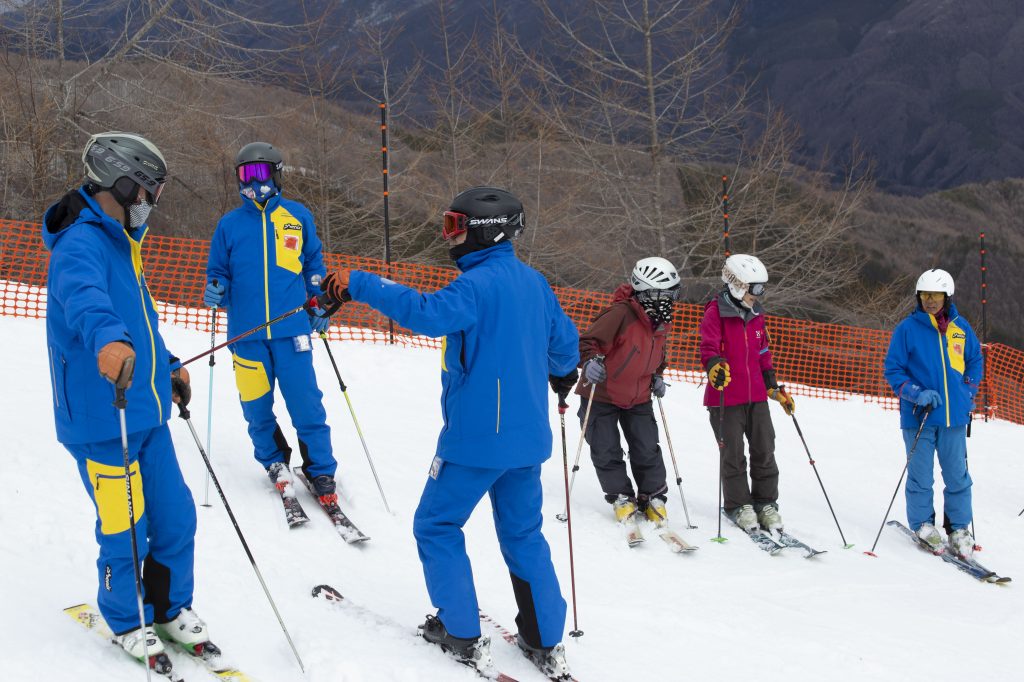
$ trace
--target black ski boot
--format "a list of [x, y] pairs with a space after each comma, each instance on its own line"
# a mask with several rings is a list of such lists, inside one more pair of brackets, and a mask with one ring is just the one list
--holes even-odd
[[564, 645], [560, 643], [552, 647], [534, 647], [525, 642], [521, 634], [517, 634], [517, 642], [519, 647], [541, 672], [553, 680], [563, 680], [567, 681], [573, 679], [568, 667], [565, 657]]
[[490, 653], [490, 637], [462, 638], [454, 637], [448, 633], [443, 623], [435, 615], [428, 615], [424, 624], [419, 627], [421, 636], [427, 641], [439, 646], [461, 663], [474, 668], [486, 675], [494, 669], [493, 660]]

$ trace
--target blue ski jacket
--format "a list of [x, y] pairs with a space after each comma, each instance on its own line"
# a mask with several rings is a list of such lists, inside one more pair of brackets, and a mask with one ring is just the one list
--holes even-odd
[[[312, 296], [320, 295], [319, 281], [326, 274], [322, 257], [322, 244], [316, 233], [313, 216], [301, 203], [282, 198], [278, 193], [262, 207], [254, 200], [244, 199], [242, 205], [224, 215], [219, 221], [211, 243], [207, 269], [207, 281], [216, 279], [227, 288], [222, 306], [228, 310], [228, 336], [232, 337], [265, 323], [277, 316], [302, 305]], [[254, 340], [308, 335], [312, 332], [307, 313], [299, 312], [249, 337]]]
[[548, 375], [568, 375], [578, 364], [578, 333], [543, 276], [517, 258], [511, 244], [507, 242], [463, 256], [456, 262], [463, 273], [446, 287], [428, 295], [360, 270], [350, 273], [349, 292], [354, 300], [364, 302], [416, 333], [434, 337], [443, 336], [441, 366], [443, 426], [437, 443], [437, 455], [443, 460], [473, 467], [506, 469], [532, 466], [550, 458], [552, 442], [548, 409]]
[[148, 227], [129, 232], [119, 223], [107, 215], [84, 189], [69, 193], [45, 212], [41, 237], [51, 254], [49, 263], [46, 326], [53, 406], [58, 440], [66, 445], [120, 439], [120, 425], [117, 411], [113, 406], [115, 386], [100, 375], [96, 361], [100, 350], [109, 342], [122, 341], [131, 344], [137, 356], [132, 383], [127, 392], [126, 422], [129, 434], [154, 428], [166, 422], [171, 414], [170, 370], [178, 366], [168, 352], [158, 331], [158, 314], [146, 283], [140, 249]]
[[914, 402], [922, 391], [928, 389], [938, 391], [943, 403], [930, 413], [926, 424], [930, 426], [949, 427], [964, 426], [970, 421], [974, 400], [983, 376], [983, 360], [979, 341], [967, 321], [960, 317], [952, 302], [949, 307], [949, 321], [944, 334], [940, 332], [936, 318], [920, 308], [901, 321], [892, 334], [885, 362], [885, 378], [900, 399], [901, 429], [917, 428], [920, 423], [918, 415], [921, 410]]

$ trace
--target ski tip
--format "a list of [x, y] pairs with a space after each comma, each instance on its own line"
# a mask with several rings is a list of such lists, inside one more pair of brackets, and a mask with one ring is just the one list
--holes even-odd
[[311, 595], [313, 597], [320, 597], [330, 601], [343, 601], [344, 597], [339, 591], [327, 584], [321, 584], [312, 588]]

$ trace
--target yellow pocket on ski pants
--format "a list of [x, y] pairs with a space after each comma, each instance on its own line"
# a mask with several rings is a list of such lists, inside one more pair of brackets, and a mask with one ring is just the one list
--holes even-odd
[[255, 400], [270, 392], [271, 388], [268, 376], [263, 363], [258, 361], [245, 359], [233, 353], [233, 364], [237, 387], [242, 401], [247, 402]]
[[[114, 535], [129, 530], [128, 501], [124, 472], [124, 467], [104, 464], [87, 459], [86, 464], [101, 525], [101, 533], [105, 535]], [[134, 520], [137, 524], [144, 511], [145, 503], [139, 465], [137, 461], [130, 463], [129, 476], [131, 485]]]

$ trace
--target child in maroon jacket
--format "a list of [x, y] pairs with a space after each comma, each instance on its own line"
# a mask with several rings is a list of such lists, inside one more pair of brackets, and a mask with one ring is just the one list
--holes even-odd
[[[760, 302], [768, 277], [765, 266], [755, 256], [736, 254], [726, 259], [722, 277], [727, 286], [706, 306], [701, 326], [701, 360], [709, 378], [704, 401], [716, 439], [724, 443], [721, 453], [722, 481], [725, 510], [744, 531], [783, 529], [783, 524], [778, 509], [778, 470], [774, 455], [774, 431], [767, 403], [768, 396], [781, 403], [788, 415], [795, 409], [793, 399], [777, 384]], [[743, 441], [745, 435], [748, 441], [750, 453], [750, 483], [749, 487]]]
[[[678, 296], [680, 280], [675, 268], [667, 259], [652, 257], [639, 260], [631, 273], [630, 284], [624, 284], [615, 291], [612, 304], [596, 317], [587, 331], [580, 336], [580, 355], [583, 376], [575, 391], [582, 398], [579, 414], [582, 423], [586, 415], [588, 403], [593, 400], [585, 433], [599, 481], [607, 501], [613, 504], [617, 519], [621, 521], [641, 510], [653, 521], [659, 524], [665, 520], [666, 473], [651, 396], [664, 396], [666, 384], [661, 376], [666, 366], [665, 343], [671, 325], [673, 304]], [[637, 495], [627, 473], [619, 437], [620, 425], [626, 438]]]

